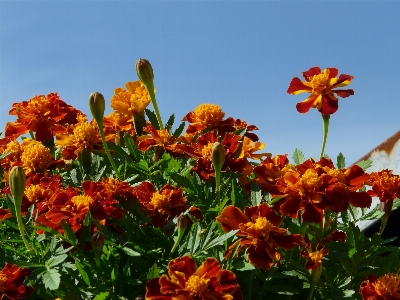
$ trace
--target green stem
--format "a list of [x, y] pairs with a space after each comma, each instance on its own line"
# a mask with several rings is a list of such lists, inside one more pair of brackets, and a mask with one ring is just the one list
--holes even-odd
[[310, 287], [309, 294], [307, 300], [311, 300], [313, 295], [313, 292], [315, 288], [315, 284], [311, 284]]
[[221, 203], [220, 196], [220, 176], [221, 170], [220, 168], [216, 168], [215, 171], [215, 175], [216, 189], [217, 199], [219, 204]]
[[386, 225], [387, 221], [389, 217], [389, 215], [385, 214], [381, 217], [381, 226], [379, 232], [380, 235], [382, 235]]
[[113, 159], [111, 155], [107, 144], [105, 138], [103, 126], [103, 120], [99, 120], [95, 118], [96, 122], [97, 122], [103, 145], [104, 148], [106, 152], [108, 158], [119, 180], [121, 177]]
[[328, 133], [329, 123], [330, 115], [322, 115], [323, 121], [323, 139], [321, 151], [320, 156], [321, 159], [323, 157], [326, 143], [326, 141]]
[[253, 276], [254, 270], [251, 270], [250, 273], [248, 285], [248, 290], [246, 295], [246, 299], [249, 300], [253, 299], [252, 298], [252, 288]]
[[21, 235], [23, 241], [28, 251], [32, 250], [31, 249], [31, 247], [27, 240], [25, 236], [24, 223], [23, 225], [22, 217], [19, 209], [19, 212], [16, 207], [16, 216], [18, 225]]
[[156, 100], [154, 90], [154, 85], [152, 84], [148, 84], [150, 85], [145, 85], [146, 88], [150, 96], [152, 103], [153, 106], [156, 114], [157, 119], [159, 124], [160, 130], [162, 130], [164, 129], [163, 124]]

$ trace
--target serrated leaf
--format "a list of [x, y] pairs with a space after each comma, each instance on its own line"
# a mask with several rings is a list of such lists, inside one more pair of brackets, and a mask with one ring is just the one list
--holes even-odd
[[292, 156], [294, 162], [296, 163], [294, 164], [302, 164], [305, 160], [304, 154], [297, 148], [296, 148], [293, 154], [293, 158]]
[[75, 260], [75, 265], [78, 271], [82, 277], [82, 278], [86, 284], [87, 285], [90, 287], [91, 286], [88, 274], [87, 273], [84, 269], [82, 265], [79, 261]]
[[59, 288], [61, 275], [59, 273], [56, 269], [48, 269], [42, 273], [42, 276], [43, 282], [46, 288], [50, 290], [55, 290]]
[[337, 167], [338, 169], [342, 169], [345, 168], [345, 158], [341, 152], [340, 152], [338, 156], [337, 157]]
[[108, 298], [109, 294], [109, 292], [103, 292], [97, 295], [96, 296], [93, 300], [104, 300]]
[[151, 280], [151, 279], [159, 277], [159, 271], [157, 265], [158, 264], [154, 264], [149, 270], [147, 274], [147, 280]]
[[238, 271], [246, 271], [255, 269], [255, 267], [251, 264], [244, 261], [240, 261], [236, 262], [233, 266], [234, 269]]
[[372, 161], [370, 160], [363, 160], [359, 162], [356, 165], [360, 167], [365, 170], [371, 166], [372, 165]]
[[174, 131], [173, 136], [174, 138], [178, 138], [182, 133], [185, 127], [185, 122], [182, 122], [178, 128]]
[[261, 190], [256, 182], [252, 182], [251, 187], [251, 197], [252, 205], [255, 206], [260, 205], [262, 200], [262, 195]]
[[158, 121], [156, 114], [152, 111], [148, 110], [150, 109], [145, 109], [145, 112], [151, 124], [156, 130], [160, 130], [159, 124]]
[[142, 255], [140, 253], [133, 250], [127, 247], [123, 247], [122, 250], [127, 254], [130, 256], [138, 256]]
[[63, 220], [61, 222], [62, 229], [63, 227], [65, 237], [70, 241], [72, 245], [76, 246], [78, 242], [78, 240], [75, 234], [72, 229], [70, 226], [68, 226], [70, 225]]
[[46, 262], [46, 266], [50, 268], [55, 266], [63, 262], [68, 256], [67, 254], [63, 254], [56, 256], [52, 257]]
[[136, 144], [134, 140], [131, 136], [126, 133], [124, 135], [124, 140], [129, 152], [133, 157], [136, 162], [139, 162], [140, 160], [140, 150], [138, 149]]
[[175, 117], [173, 113], [169, 118], [164, 127], [170, 132], [170, 130], [172, 127], [174, 123]]
[[209, 243], [203, 250], [207, 250], [217, 245], [221, 245], [224, 241], [230, 238], [236, 234], [239, 230], [233, 230], [223, 235], [218, 237]]

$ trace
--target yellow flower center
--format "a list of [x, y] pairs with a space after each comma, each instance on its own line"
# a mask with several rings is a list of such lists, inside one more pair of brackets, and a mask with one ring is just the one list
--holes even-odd
[[319, 189], [322, 185], [323, 184], [317, 173], [314, 169], [309, 169], [303, 174], [302, 179], [302, 184], [305, 189], [310, 191]]
[[6, 281], [7, 280], [7, 276], [4, 274], [0, 273], [0, 293], [3, 293], [5, 291], [5, 287], [4, 284]]
[[71, 202], [73, 202], [77, 209], [77, 210], [81, 210], [84, 208], [89, 207], [90, 204], [94, 202], [94, 200], [92, 197], [83, 195], [79, 195], [71, 198]]
[[5, 159], [8, 161], [14, 161], [18, 159], [22, 154], [23, 152], [23, 148], [17, 140], [14, 140], [9, 143], [6, 148], [2, 153], [11, 152]]
[[164, 145], [169, 145], [173, 143], [173, 137], [170, 136], [167, 129], [163, 129], [158, 132], [160, 137], [160, 144], [166, 146]]
[[21, 156], [21, 160], [25, 169], [26, 169], [28, 173], [32, 171], [35, 172], [43, 172], [50, 164], [53, 159], [49, 149], [43, 145], [39, 142], [35, 141], [31, 141], [25, 148]]
[[185, 285], [185, 290], [191, 292], [191, 296], [203, 296], [203, 295], [207, 290], [208, 283], [209, 279], [206, 279], [201, 277], [197, 275], [191, 275]]
[[317, 252], [313, 252], [309, 253], [309, 255], [310, 259], [316, 263], [322, 263], [322, 259], [324, 255], [323, 256], [323, 251], [315, 251]]
[[218, 122], [221, 121], [225, 114], [218, 105], [214, 104], [201, 104], [194, 109], [194, 113], [196, 118], [198, 122], [200, 122], [205, 125], [210, 125]]
[[73, 131], [74, 138], [75, 142], [75, 146], [77, 146], [77, 148], [81, 150], [86, 149], [93, 149], [93, 146], [96, 142], [97, 132], [94, 126], [93, 126], [87, 122], [82, 122], [75, 127]]
[[39, 110], [40, 114], [44, 115], [44, 116], [49, 114], [50, 112], [50, 110], [48, 108], [50, 104], [50, 101], [44, 96], [36, 96], [28, 101], [27, 109], [32, 111]]
[[400, 298], [400, 292], [399, 294], [400, 289], [399, 284], [400, 284], [399, 277], [387, 274], [378, 279], [373, 285], [377, 294], [383, 297], [387, 297], [389, 296], [393, 297]]
[[165, 215], [171, 206], [170, 199], [173, 191], [163, 191], [163, 193], [155, 192], [152, 197], [151, 200], [151, 205], [153, 205], [154, 209], [160, 213], [161, 214]]
[[330, 88], [329, 69], [325, 69], [321, 74], [315, 75], [312, 77], [309, 83], [313, 90], [312, 92], [314, 93], [321, 94], [325, 94], [331, 92]]
[[382, 171], [381, 175], [380, 176], [380, 182], [383, 188], [390, 189], [398, 186], [399, 184], [399, 176], [395, 175], [392, 174], [392, 171]]
[[32, 204], [37, 202], [41, 200], [43, 196], [46, 192], [40, 185], [29, 185], [25, 190], [25, 194], [30, 202]]
[[335, 182], [345, 183], [346, 176], [345, 175], [342, 171], [334, 169], [329, 169], [328, 171], [328, 175], [330, 175], [333, 179], [334, 182], [337, 183]]
[[269, 238], [269, 234], [272, 228], [273, 228], [273, 224], [272, 224], [264, 217], [257, 217], [255, 224], [255, 227], [259, 233], [259, 235], [267, 239]]
[[211, 160], [211, 157], [213, 145], [214, 143], [209, 142], [208, 145], [204, 146], [201, 150], [201, 155], [202, 153], [203, 158]]

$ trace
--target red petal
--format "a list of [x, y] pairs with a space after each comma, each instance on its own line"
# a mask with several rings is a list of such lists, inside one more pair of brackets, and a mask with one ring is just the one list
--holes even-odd
[[236, 207], [235, 207], [231, 205], [226, 207], [225, 207], [221, 213], [222, 214], [215, 219], [221, 224], [223, 230], [227, 232], [238, 229], [240, 224], [244, 224], [250, 221], [250, 219], [244, 215], [242, 211]]
[[287, 91], [287, 93], [292, 94], [297, 94], [303, 92], [311, 92], [312, 90], [312, 88], [305, 85], [304, 84], [298, 77], [294, 77], [291, 81]]
[[306, 80], [306, 81], [310, 81], [310, 80], [312, 77], [321, 73], [321, 69], [318, 67], [313, 67], [308, 70], [309, 71], [302, 72], [303, 76]]

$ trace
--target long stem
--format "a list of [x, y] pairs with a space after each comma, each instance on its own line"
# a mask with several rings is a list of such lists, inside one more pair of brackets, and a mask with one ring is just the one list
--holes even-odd
[[23, 225], [22, 217], [20, 211], [20, 209], [18, 212], [16, 208], [16, 216], [18, 225], [21, 235], [22, 238], [26, 248], [29, 252], [31, 249], [31, 247], [27, 240], [25, 236], [24, 223]]
[[328, 133], [329, 123], [330, 115], [322, 115], [323, 121], [323, 138], [322, 147], [321, 149], [320, 158], [322, 158], [324, 154], [325, 146]]
[[104, 132], [103, 125], [103, 121], [99, 119], [100, 120], [95, 119], [98, 125], [99, 130], [101, 137], [104, 149], [105, 149], [107, 156], [119, 180], [121, 177], [113, 159], [111, 156], [108, 146], [106, 142]]
[[379, 232], [380, 235], [382, 235], [384, 230], [386, 226], [387, 221], [389, 217], [389, 215], [384, 214], [381, 218], [381, 226]]
[[156, 114], [157, 119], [159, 124], [160, 130], [162, 130], [164, 129], [163, 124], [156, 100], [154, 90], [154, 85], [152, 84], [148, 86], [146, 84], [145, 86], [150, 96], [152, 103], [153, 106]]
[[252, 298], [252, 285], [254, 273], [254, 270], [251, 270], [250, 273], [248, 284], [248, 289], [246, 297], [247, 300], [251, 300]]
[[310, 287], [309, 294], [307, 300], [311, 300], [313, 295], [313, 292], [315, 288], [315, 284], [311, 284]]
[[220, 196], [220, 174], [221, 172], [220, 168], [216, 168], [215, 173], [216, 190], [217, 197], [218, 203], [219, 205], [221, 201]]

